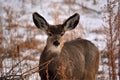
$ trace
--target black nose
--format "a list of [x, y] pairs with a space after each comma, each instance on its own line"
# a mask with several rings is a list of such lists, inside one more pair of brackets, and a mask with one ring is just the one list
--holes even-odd
[[57, 40], [53, 42], [53, 45], [58, 46], [60, 44]]

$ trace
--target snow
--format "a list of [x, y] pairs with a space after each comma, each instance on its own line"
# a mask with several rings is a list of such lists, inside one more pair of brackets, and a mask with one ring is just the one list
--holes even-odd
[[47, 40], [47, 35], [36, 35], [35, 38], [36, 40], [40, 40], [44, 41]]
[[81, 22], [84, 27], [89, 29], [89, 30], [93, 29], [92, 30], [100, 28], [102, 28], [102, 26], [103, 20], [101, 18], [97, 17], [93, 16], [95, 17], [88, 16], [90, 17], [86, 16], [81, 16]]
[[90, 40], [91, 41], [98, 47], [100, 51], [104, 50], [106, 46], [104, 39], [105, 39], [105, 35], [99, 34], [96, 35], [96, 33], [89, 33], [87, 34], [86, 35], [86, 39]]
[[[15, 15], [13, 16], [13, 20], [14, 22], [19, 24], [20, 26], [15, 29], [17, 29], [16, 32], [14, 30], [10, 35], [9, 32], [6, 28], [2, 29], [3, 30], [3, 37], [4, 35], [8, 43], [10, 43], [10, 38], [19, 34], [20, 35], [24, 36], [23, 37], [23, 38], [19, 40], [21, 40], [25, 42], [27, 40], [28, 36], [26, 33], [27, 29], [26, 31], [25, 25], [34, 25], [32, 18], [32, 14], [35, 12], [37, 12], [41, 14], [47, 20], [49, 24], [55, 24], [58, 22], [53, 18], [57, 18], [59, 23], [63, 22], [63, 21], [71, 15], [77, 12], [80, 14], [80, 23], [82, 24], [84, 33], [82, 33], [82, 34], [86, 34], [84, 36], [84, 38], [89, 40], [93, 42], [99, 49], [100, 51], [104, 50], [106, 46], [105, 41], [105, 36], [104, 34], [92, 32], [94, 30], [98, 30], [103, 28], [103, 24], [105, 24], [103, 21], [102, 16], [103, 18], [102, 14], [103, 8], [106, 3], [107, 0], [97, 0], [97, 4], [95, 5], [94, 6], [92, 0], [75, 0], [76, 2], [82, 4], [82, 5], [90, 8], [97, 11], [102, 13], [98, 13], [89, 11], [84, 11], [86, 10], [80, 7], [82, 6], [76, 5], [71, 5], [63, 3], [65, 1], [63, 0], [36, 0], [36, 2], [33, 0], [5, 0], [0, 0], [0, 7], [1, 11], [0, 16], [1, 19], [0, 19], [2, 22], [4, 27], [7, 23], [6, 22], [6, 17], [7, 15], [5, 10], [3, 9], [6, 8], [11, 8], [8, 10], [12, 10]], [[46, 42], [47, 36], [44, 34], [40, 34], [34, 31], [32, 32], [37, 33], [34, 37], [35, 40], [42, 41]], [[35, 56], [37, 60], [39, 60], [39, 56], [38, 55], [36, 56], [33, 55], [31, 54], [37, 52], [33, 50], [26, 50], [25, 52], [21, 52], [21, 53], [23, 56], [24, 57], [30, 55], [32, 55], [34, 58]], [[103, 65], [101, 64], [99, 68], [99, 71], [105, 71], [106, 76], [105, 74], [106, 80], [107, 80], [108, 76], [108, 67], [107, 65]], [[34, 73], [36, 74], [32, 74], [29, 78], [29, 80], [40, 80], [38, 73]], [[11, 59], [8, 58], [3, 61], [3, 65], [7, 66], [7, 67], [11, 66], [10, 61], [11, 63]], [[38, 61], [28, 61], [29, 65], [30, 65], [33, 67], [38, 64]], [[106, 60], [105, 58], [103, 62], [108, 62], [107, 58]], [[6, 44], [1, 43], [6, 47], [8, 45]], [[7, 68], [7, 73], [9, 70], [9, 68]], [[79, 31], [76, 30], [75, 32], [79, 32]], [[115, 62], [118, 63], [118, 60]], [[32, 2], [32, 1], [33, 1], [33, 5]], [[78, 34], [80, 35], [81, 33]], [[25, 63], [24, 61], [23, 64]], [[37, 77], [38, 79], [35, 78]], [[23, 1], [25, 2], [22, 2]], [[20, 15], [21, 14], [23, 15]], [[10, 65], [7, 65], [8, 64]]]

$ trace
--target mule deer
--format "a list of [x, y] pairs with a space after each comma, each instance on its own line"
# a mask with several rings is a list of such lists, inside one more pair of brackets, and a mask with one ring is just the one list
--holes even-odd
[[63, 24], [55, 25], [51, 25], [40, 15], [36, 12], [34, 13], [33, 14], [33, 21], [36, 26], [40, 29], [44, 31], [48, 36], [46, 46], [43, 51], [40, 58], [39, 67], [39, 72], [41, 79], [42, 80], [96, 80], [96, 76], [98, 71], [99, 61], [99, 53], [98, 48], [94, 46], [94, 44], [87, 40], [78, 38], [79, 39], [71, 40], [73, 41], [64, 42], [64, 37], [63, 37], [66, 31], [69, 31], [75, 28], [79, 22], [79, 19], [80, 17], [78, 13], [76, 13], [67, 19]]

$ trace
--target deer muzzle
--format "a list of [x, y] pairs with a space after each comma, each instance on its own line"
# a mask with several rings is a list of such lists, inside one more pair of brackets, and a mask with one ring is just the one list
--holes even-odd
[[53, 45], [57, 47], [60, 43], [58, 40], [55, 40], [53, 43]]

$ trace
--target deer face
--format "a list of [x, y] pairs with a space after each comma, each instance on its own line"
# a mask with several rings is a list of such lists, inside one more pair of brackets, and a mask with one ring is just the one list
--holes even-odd
[[57, 26], [53, 25], [49, 25], [48, 29], [46, 33], [48, 35], [47, 42], [47, 47], [49, 51], [56, 52], [60, 52], [63, 46], [64, 42], [64, 37], [63, 36], [65, 32], [63, 27], [61, 26], [63, 25], [55, 25]]
[[45, 31], [45, 32], [48, 36], [47, 41], [47, 45], [46, 46], [48, 51], [60, 53], [62, 48], [64, 44], [64, 37], [63, 37], [65, 32], [73, 29], [76, 27], [79, 21], [79, 14], [77, 14], [77, 13], [67, 19], [63, 24], [55, 25], [50, 25], [42, 16], [35, 12], [34, 14], [33, 12], [33, 20], [36, 26], [42, 30]]

